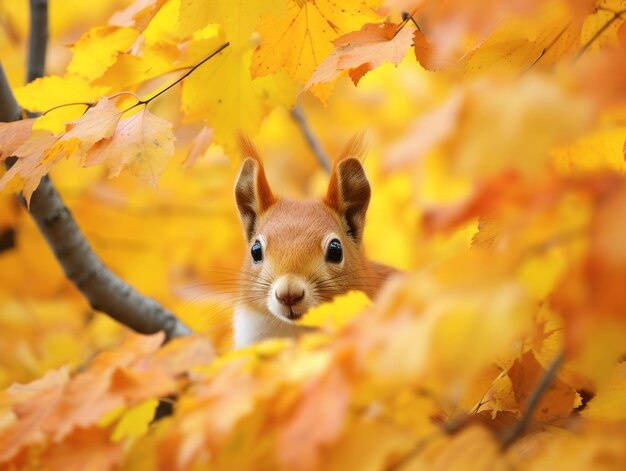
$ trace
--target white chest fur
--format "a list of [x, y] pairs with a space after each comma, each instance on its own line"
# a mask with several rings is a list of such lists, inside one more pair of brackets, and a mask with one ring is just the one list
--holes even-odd
[[284, 322], [269, 314], [261, 313], [256, 312], [244, 307], [237, 307], [234, 312], [234, 340], [235, 348], [243, 347], [263, 339], [274, 337], [294, 337], [303, 332], [309, 330], [308, 328]]

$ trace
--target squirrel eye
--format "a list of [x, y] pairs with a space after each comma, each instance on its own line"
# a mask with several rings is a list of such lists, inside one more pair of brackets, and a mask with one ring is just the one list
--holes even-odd
[[259, 240], [255, 240], [254, 244], [252, 246], [251, 251], [251, 255], [254, 262], [254, 263], [258, 263], [262, 261], [263, 259], [263, 255], [262, 246]]
[[343, 258], [343, 252], [341, 244], [338, 239], [332, 239], [329, 244], [327, 250], [326, 257], [326, 261], [334, 263], [340, 263]]

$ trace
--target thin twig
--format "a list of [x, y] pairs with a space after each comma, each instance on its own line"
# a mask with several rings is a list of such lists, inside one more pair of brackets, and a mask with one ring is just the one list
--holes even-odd
[[[137, 102], [121, 112], [124, 113], [142, 105], [146, 105], [169, 90], [188, 76], [207, 61], [215, 56], [231, 44], [227, 41], [206, 57], [193, 66], [176, 69], [170, 72], [178, 70], [189, 69], [187, 72], [163, 89], [145, 100], [140, 99], [135, 93], [128, 91], [122, 91], [108, 97], [106, 98], [111, 99], [116, 98], [122, 95], [129, 94], [136, 98]], [[81, 105], [86, 107], [85, 111], [94, 106], [97, 102], [71, 102], [61, 104], [48, 109], [42, 114], [45, 115], [57, 109], [65, 107]]]
[[94, 106], [95, 102], [69, 102], [71, 103], [66, 103], [58, 105], [48, 109], [42, 113], [43, 116], [55, 110], [66, 107], [73, 106], [84, 106], [86, 107], [85, 111]]
[[[157, 302], [140, 294], [108, 269], [94, 252], [80, 230], [48, 177], [44, 177], [31, 198], [30, 213], [47, 241], [68, 278], [85, 297], [93, 308], [105, 313], [122, 323], [140, 333], [148, 334], [163, 330], [168, 338], [190, 334], [190, 329]], [[0, 65], [0, 121], [14, 121], [21, 118], [21, 110], [12, 93], [1, 64]], [[37, 74], [43, 74], [46, 43], [40, 40], [31, 40], [30, 46], [41, 50], [29, 54], [29, 58], [37, 57], [40, 62], [29, 61], [28, 77], [37, 79]], [[30, 13], [35, 16], [47, 14], [47, 8], [35, 8]], [[31, 24], [47, 24], [47, 18], [33, 18]], [[8, 169], [14, 163], [15, 159], [7, 159]]]
[[291, 111], [291, 115], [298, 125], [321, 166], [329, 173], [331, 169], [330, 161], [326, 153], [312, 131], [300, 106], [297, 103]]
[[546, 371], [540, 382], [530, 396], [528, 402], [526, 409], [521, 419], [510, 429], [502, 436], [501, 441], [502, 450], [508, 448], [524, 431], [528, 425], [543, 395], [549, 388], [557, 372], [564, 360], [564, 353], [560, 353], [555, 359]]
[[396, 30], [393, 36], [393, 38], [395, 38], [399, 32], [403, 29], [408, 22], [409, 21], [411, 21], [419, 32], [421, 29], [419, 25], [412, 15], [411, 14], [407, 12], [403, 12], [402, 15], [402, 21], [398, 28]]

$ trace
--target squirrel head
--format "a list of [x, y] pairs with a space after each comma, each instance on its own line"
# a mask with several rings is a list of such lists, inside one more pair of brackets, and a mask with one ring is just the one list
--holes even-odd
[[260, 157], [250, 142], [242, 137], [241, 146], [245, 158], [235, 184], [235, 197], [248, 247], [240, 279], [242, 303], [257, 312], [274, 316], [284, 322], [290, 322], [303, 316], [308, 309], [337, 295], [355, 289], [371, 294], [374, 288], [368, 275], [369, 266], [362, 247], [362, 240], [366, 214], [371, 194], [369, 182], [358, 158], [362, 153], [361, 138], [354, 138], [333, 166], [325, 198], [313, 200], [297, 200], [276, 197], [271, 191]]

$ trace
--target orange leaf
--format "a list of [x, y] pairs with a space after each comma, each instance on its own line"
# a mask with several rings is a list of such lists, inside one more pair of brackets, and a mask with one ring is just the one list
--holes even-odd
[[336, 78], [339, 73], [345, 70], [349, 71], [352, 80], [356, 86], [364, 74], [386, 62], [390, 62], [396, 65], [403, 59], [412, 41], [412, 28], [405, 27], [398, 31], [399, 25], [391, 23], [382, 24], [366, 24], [358, 31], [347, 34], [334, 41], [336, 48], [317, 68], [305, 86], [305, 90], [321, 82], [329, 82]]
[[[122, 113], [106, 98], [102, 98], [80, 118], [66, 125], [66, 132], [59, 136], [43, 130], [33, 132], [19, 147], [12, 152], [18, 159], [11, 169], [0, 179], [0, 190], [4, 188], [14, 177], [19, 175], [23, 181], [23, 193], [27, 203], [38, 185], [42, 177], [46, 175], [54, 164], [62, 158], [68, 158], [75, 155], [82, 157], [96, 143], [111, 136]], [[22, 135], [25, 130], [21, 130]]]
[[156, 184], [169, 158], [174, 152], [174, 137], [171, 123], [151, 113], [145, 108], [139, 112], [118, 122], [114, 133], [111, 139], [100, 141], [91, 149], [85, 160], [85, 165], [93, 165], [98, 163], [105, 162], [109, 168], [111, 177], [119, 175], [122, 169], [127, 167], [139, 178], [151, 184]]
[[[532, 419], [538, 422], [549, 422], [556, 419], [568, 417], [574, 407], [579, 405], [580, 398], [574, 389], [556, 377], [552, 383], [551, 387], [547, 389], [541, 398]], [[541, 381], [546, 372], [531, 352], [527, 352], [517, 360], [513, 364], [508, 373], [512, 383], [516, 398], [520, 405], [520, 410], [525, 410], [529, 398]]]
[[50, 158], [43, 162], [42, 161], [45, 151], [53, 146], [58, 140], [57, 136], [47, 131], [35, 131], [26, 141], [15, 150], [14, 155], [19, 158], [15, 163], [0, 179], [0, 190], [4, 189], [16, 177], [20, 177], [23, 182], [23, 194], [28, 204], [32, 195], [39, 184], [42, 177], [46, 175], [54, 163]]
[[[115, 131], [116, 126], [121, 117], [122, 113], [114, 106], [108, 98], [103, 98], [98, 101], [96, 105], [88, 109], [81, 118], [66, 125], [66, 133], [58, 140], [65, 141], [75, 138], [80, 141], [79, 152], [79, 157], [84, 157], [84, 154], [95, 144], [104, 139], [110, 138]], [[66, 153], [61, 152], [62, 156], [69, 157], [71, 153]]]
[[315, 469], [320, 449], [323, 445], [335, 442], [342, 430], [349, 402], [350, 395], [347, 380], [338, 369], [331, 369], [325, 375], [315, 379], [304, 391], [292, 415], [280, 429], [276, 445], [278, 459], [289, 469], [300, 470]]
[[13, 155], [16, 149], [25, 142], [31, 134], [34, 118], [8, 123], [0, 123], [0, 162], [4, 161], [9, 156]]
[[77, 429], [61, 443], [49, 447], [40, 458], [45, 469], [71, 471], [95, 470], [103, 471], [116, 469], [122, 457], [123, 447], [121, 443], [113, 443], [110, 438], [111, 430], [92, 427], [84, 429]]
[[[12, 414], [16, 422], [7, 427], [3, 427], [0, 433], [0, 464], [18, 454], [21, 448], [26, 444], [42, 443], [44, 438], [39, 431], [41, 426], [53, 412], [61, 399], [66, 384], [69, 378], [68, 369], [64, 367], [58, 370], [51, 370], [42, 378], [25, 385], [14, 384], [0, 395], [0, 403], [4, 406], [12, 407]], [[8, 421], [6, 414], [2, 422]]]

